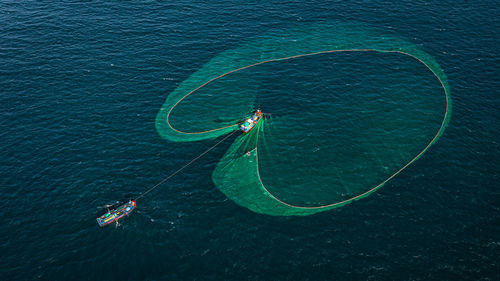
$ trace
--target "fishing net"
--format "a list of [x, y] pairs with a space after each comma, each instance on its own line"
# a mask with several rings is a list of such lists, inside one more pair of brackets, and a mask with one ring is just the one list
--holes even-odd
[[238, 129], [236, 124], [258, 108], [267, 114], [252, 131], [236, 138], [215, 168], [212, 178], [216, 186], [229, 198], [238, 204], [256, 212], [273, 215], [307, 215], [341, 206], [366, 196], [375, 191], [422, 155], [442, 134], [450, 118], [451, 104], [446, 76], [432, 57], [414, 45], [394, 35], [364, 26], [341, 23], [333, 23], [272, 32], [236, 49], [227, 51], [214, 58], [183, 82], [169, 96], [157, 116], [156, 124], [159, 134], [170, 141], [192, 141], [214, 138]]

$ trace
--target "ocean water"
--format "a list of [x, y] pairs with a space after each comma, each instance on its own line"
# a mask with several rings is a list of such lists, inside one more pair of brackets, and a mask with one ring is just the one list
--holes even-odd
[[[0, 158], [1, 280], [499, 280], [500, 249], [499, 134], [500, 83], [498, 78], [500, 14], [498, 2], [492, 1], [471, 2], [462, 1], [402, 1], [393, 3], [377, 1], [310, 1], [249, 3], [245, 1], [193, 1], [125, 3], [118, 1], [81, 3], [76, 1], [0, 1]], [[141, 193], [212, 145], [214, 140], [185, 143], [168, 142], [160, 137], [155, 128], [156, 114], [170, 92], [213, 57], [267, 31], [327, 21], [359, 22], [396, 33], [417, 45], [436, 59], [448, 77], [453, 100], [453, 116], [445, 133], [424, 156], [374, 194], [347, 206], [305, 217], [276, 217], [254, 213], [226, 198], [211, 181], [212, 171], [230, 143], [225, 143], [139, 202], [137, 210], [118, 225], [99, 228], [95, 220], [108, 206]], [[352, 61], [353, 69], [365, 67], [361, 62]]]

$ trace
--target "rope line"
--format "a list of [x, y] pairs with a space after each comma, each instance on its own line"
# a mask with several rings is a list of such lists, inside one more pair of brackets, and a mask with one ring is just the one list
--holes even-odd
[[[256, 149], [255, 147], [256, 155], [256, 162], [257, 174], [260, 183], [267, 194], [276, 201], [282, 204], [293, 208], [306, 209], [319, 209], [337, 206], [349, 203], [353, 201], [364, 197], [375, 191], [404, 170], [418, 159], [435, 143], [446, 127], [446, 122], [449, 117], [449, 94], [442, 80], [425, 62], [411, 54], [395, 50], [386, 50], [364, 49], [359, 49], [355, 50], [347, 50], [350, 51], [373, 51], [405, 54], [419, 61], [429, 69], [439, 81], [444, 91], [446, 103], [445, 113], [439, 129], [433, 138], [422, 151], [413, 158], [405, 165], [379, 184], [372, 188], [356, 196], [339, 202], [317, 206], [300, 206], [291, 204], [279, 199], [268, 190], [265, 186], [260, 175], [258, 155], [258, 146], [259, 134], [257, 134]], [[323, 52], [313, 53], [284, 58], [285, 59], [307, 56], [308, 55], [314, 55], [324, 53], [330, 53], [334, 51], [325, 51]]]
[[238, 131], [236, 130], [226, 136], [214, 145], [193, 159], [182, 167], [177, 170], [149, 189], [142, 193], [142, 194], [135, 198], [135, 200], [137, 200], [141, 198], [155, 189], [178, 173], [180, 172], [187, 167], [207, 153], [213, 149], [232, 135]]
[[255, 149], [256, 153], [256, 162], [257, 174], [260, 183], [267, 194], [276, 201], [282, 204], [293, 208], [306, 209], [319, 209], [331, 207], [348, 203], [366, 196], [375, 191], [396, 176], [422, 156], [437, 140], [442, 133], [443, 133], [449, 118], [449, 104], [451, 103], [448, 91], [442, 80], [434, 70], [422, 60], [414, 55], [400, 50], [388, 50], [367, 48], [365, 49], [351, 49], [329, 50], [303, 54], [267, 60], [248, 65], [240, 68], [229, 71], [209, 80], [196, 88], [190, 91], [173, 105], [168, 112], [166, 120], [169, 127], [176, 132], [183, 134], [201, 134], [220, 130], [236, 126], [236, 124], [204, 131], [196, 132], [185, 132], [175, 129], [170, 122], [170, 115], [173, 109], [183, 100], [187, 97], [208, 84], [229, 74], [255, 66], [267, 63], [286, 60], [303, 57], [330, 53], [345, 52], [370, 52], [393, 53], [397, 53], [409, 56], [417, 60], [429, 69], [438, 80], [443, 88], [446, 102], [445, 112], [439, 129], [433, 138], [424, 149], [413, 158], [405, 165], [393, 174], [379, 184], [365, 192], [351, 198], [339, 202], [317, 206], [301, 206], [295, 205], [282, 201], [271, 193], [264, 185], [260, 176], [258, 160], [258, 142], [259, 134], [257, 134], [257, 140]]
[[[196, 132], [185, 132], [177, 129], [172, 126], [170, 122], [170, 116], [174, 108], [184, 99], [208, 84], [229, 74], [233, 73], [255, 66], [271, 62], [274, 62], [292, 59], [309, 56], [324, 54], [342, 52], [375, 52], [394, 53], [398, 53], [410, 56], [421, 62], [423, 64], [436, 76], [445, 90], [443, 83], [434, 71], [426, 64], [421, 60], [413, 55], [402, 51], [396, 50], [392, 50], [372, 49], [368, 48], [366, 49], [351, 49], [329, 50], [310, 53], [302, 54], [291, 56], [261, 61], [256, 63], [245, 66], [229, 71], [211, 79], [199, 86], [189, 92], [176, 102], [169, 110], [167, 114], [166, 121], [169, 127], [176, 132], [183, 134], [202, 134], [216, 131], [221, 130], [235, 126], [239, 124], [234, 124], [222, 127], [204, 131]], [[447, 105], [448, 107], [448, 96], [446, 93]]]

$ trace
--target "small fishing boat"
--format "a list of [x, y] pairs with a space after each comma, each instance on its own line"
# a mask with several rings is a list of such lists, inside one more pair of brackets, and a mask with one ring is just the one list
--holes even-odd
[[135, 208], [136, 206], [136, 201], [134, 201], [130, 200], [130, 201], [113, 210], [111, 210], [106, 213], [97, 219], [98, 224], [102, 227], [117, 221], [126, 215], [130, 214]]
[[253, 116], [243, 121], [241, 125], [240, 126], [240, 130], [244, 133], [248, 133], [250, 130], [254, 128], [257, 123], [259, 122], [263, 115], [261, 111], [259, 110], [257, 110], [253, 115]]

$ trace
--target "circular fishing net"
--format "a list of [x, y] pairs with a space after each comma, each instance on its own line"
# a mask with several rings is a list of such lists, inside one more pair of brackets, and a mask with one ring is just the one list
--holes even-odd
[[442, 134], [450, 118], [451, 104], [446, 76], [432, 57], [412, 44], [396, 36], [365, 26], [335, 23], [318, 25], [270, 33], [236, 49], [227, 51], [214, 58], [183, 82], [169, 96], [157, 116], [156, 125], [161, 136], [172, 141], [192, 141], [218, 137], [238, 129], [237, 123], [259, 108], [267, 115], [249, 133], [238, 136], [228, 149], [214, 170], [212, 178], [216, 186], [233, 201], [256, 212], [273, 215], [307, 215], [341, 206], [366, 196], [375, 191], [421, 156]]

